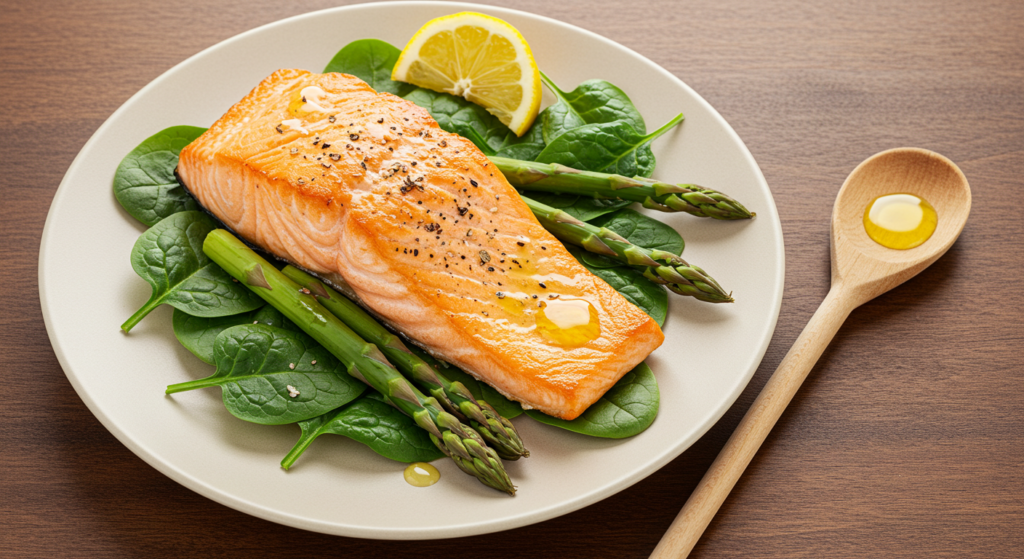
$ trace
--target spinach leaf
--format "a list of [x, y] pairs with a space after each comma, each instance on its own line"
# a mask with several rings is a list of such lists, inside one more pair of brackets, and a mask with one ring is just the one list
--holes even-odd
[[298, 326], [288, 319], [279, 311], [271, 305], [267, 304], [255, 312], [252, 319], [257, 323], [275, 327], [294, 332], [303, 332]]
[[463, 136], [472, 141], [484, 154], [528, 160], [533, 160], [544, 148], [542, 131], [536, 125], [520, 138], [484, 108], [459, 97], [418, 87], [403, 98], [427, 110], [443, 130]]
[[614, 212], [633, 203], [627, 200], [613, 200], [595, 199], [589, 196], [560, 194], [537, 191], [530, 191], [528, 194], [530, 198], [552, 207], [560, 209], [582, 221], [590, 221], [600, 216]]
[[445, 456], [430, 439], [426, 431], [415, 425], [413, 420], [385, 402], [376, 392], [357, 399], [348, 405], [315, 418], [298, 422], [301, 432], [300, 439], [282, 461], [281, 466], [288, 470], [315, 439], [324, 434], [342, 435], [367, 445], [374, 451], [387, 458], [406, 463], [434, 460]]
[[607, 228], [624, 237], [632, 243], [643, 248], [663, 250], [674, 254], [681, 255], [685, 245], [683, 238], [675, 229], [659, 221], [628, 208], [594, 219], [591, 223], [596, 226]]
[[167, 394], [219, 385], [225, 406], [232, 415], [250, 422], [272, 425], [292, 423], [313, 418], [352, 401], [365, 391], [365, 385], [348, 375], [341, 362], [306, 334], [258, 324], [245, 324], [226, 329], [217, 336], [214, 345], [215, 374], [207, 378], [172, 385], [167, 388]]
[[644, 277], [642, 273], [630, 267], [622, 265], [610, 266], [600, 261], [596, 266], [591, 263], [591, 257], [584, 251], [575, 247], [567, 247], [570, 253], [593, 274], [602, 279], [629, 301], [648, 314], [659, 326], [663, 326], [667, 316], [668, 304], [668, 295], [666, 290], [661, 286], [652, 282]]
[[587, 251], [581, 251], [576, 256], [578, 261], [593, 272], [593, 268], [609, 268], [626, 267], [623, 263], [605, 256]]
[[623, 175], [628, 177], [637, 176], [650, 177], [653, 173], [656, 161], [649, 144], [683, 120], [683, 115], [681, 114], [654, 132], [645, 135], [636, 131], [627, 123], [623, 121], [589, 124], [567, 131], [550, 142], [537, 157], [537, 161], [545, 163], [559, 163], [577, 169]]
[[641, 363], [623, 377], [600, 399], [575, 420], [568, 421], [552, 417], [535, 410], [527, 410], [527, 415], [543, 423], [590, 436], [619, 439], [633, 436], [647, 429], [653, 422], [658, 412], [660, 396], [656, 379], [650, 368], [645, 363]]
[[197, 209], [197, 204], [180, 186], [174, 175], [180, 152], [186, 146], [202, 134], [207, 129], [190, 126], [175, 126], [163, 130], [143, 141], [122, 160], [115, 172], [113, 184], [114, 195], [126, 212], [147, 226], [152, 226], [164, 218], [178, 212]]
[[173, 315], [172, 323], [175, 336], [182, 345], [197, 357], [208, 364], [214, 365], [214, 345], [217, 335], [224, 330], [233, 326], [257, 323], [298, 332], [299, 328], [270, 305], [265, 305], [259, 309], [230, 316], [218, 317], [195, 317], [175, 308]]
[[256, 309], [263, 304], [262, 300], [243, 285], [238, 283], [205, 255], [201, 247], [207, 234], [217, 227], [213, 218], [200, 211], [185, 211], [167, 217], [141, 235], [134, 246], [131, 255], [132, 268], [152, 286], [152, 294], [148, 302], [121, 326], [126, 333], [159, 305], [166, 303], [193, 316], [209, 317], [234, 315]]
[[530, 161], [534, 160], [545, 147], [542, 130], [538, 119], [522, 137], [517, 137], [513, 134], [508, 134], [502, 137], [501, 147], [495, 153], [496, 156], [514, 159]]
[[256, 311], [250, 311], [235, 315], [219, 317], [194, 317], [175, 308], [172, 319], [173, 331], [180, 344], [204, 362], [213, 365], [214, 361], [213, 347], [217, 336], [222, 331], [234, 326], [254, 323], [253, 316]]
[[409, 349], [432, 366], [446, 378], [454, 382], [461, 382], [473, 395], [475, 399], [487, 401], [500, 415], [510, 420], [522, 414], [523, 410], [519, 404], [506, 398], [488, 384], [479, 381], [467, 373], [455, 366], [438, 360], [413, 344], [408, 344]]
[[399, 96], [403, 96], [416, 88], [411, 84], [392, 80], [391, 76], [393, 68], [399, 57], [401, 50], [388, 43], [377, 39], [362, 39], [351, 42], [339, 51], [326, 66], [324, 73], [336, 72], [349, 74], [360, 78], [378, 92], [386, 92]]
[[562, 91], [545, 74], [541, 73], [542, 79], [559, 101], [547, 109], [539, 120], [542, 124], [544, 142], [549, 143], [562, 134], [572, 129], [588, 124], [622, 121], [628, 124], [638, 133], [646, 134], [646, 127], [642, 116], [625, 93], [610, 82], [596, 79], [583, 82], [572, 91], [567, 93]]
[[652, 282], [646, 278], [637, 270], [623, 266], [608, 268], [591, 267], [584, 262], [584, 266], [615, 289], [629, 301], [648, 314], [659, 326], [663, 326], [667, 316], [668, 302], [667, 291], [661, 286]]

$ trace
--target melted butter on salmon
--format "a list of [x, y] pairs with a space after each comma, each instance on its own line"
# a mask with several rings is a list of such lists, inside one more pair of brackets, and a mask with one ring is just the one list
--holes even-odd
[[377, 93], [359, 79], [343, 74], [315, 74], [298, 70], [280, 70], [266, 79], [180, 154], [179, 176], [201, 204], [247, 240], [292, 263], [325, 276], [336, 274], [369, 310], [429, 352], [486, 381], [508, 397], [557, 417], [573, 420], [664, 340], [657, 323], [578, 263], [553, 236], [542, 227], [505, 179], [470, 141], [442, 130], [426, 111], [394, 95]]

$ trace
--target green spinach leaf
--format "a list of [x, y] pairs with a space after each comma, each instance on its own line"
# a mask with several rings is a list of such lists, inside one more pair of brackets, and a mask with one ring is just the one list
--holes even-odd
[[301, 330], [270, 305], [264, 305], [260, 309], [231, 316], [215, 317], [195, 317], [175, 308], [173, 315], [172, 323], [175, 336], [182, 345], [197, 357], [208, 364], [214, 365], [214, 345], [217, 335], [224, 330], [233, 326], [258, 323], [297, 332]]
[[190, 126], [175, 126], [163, 130], [143, 141], [122, 160], [115, 172], [113, 184], [114, 195], [126, 212], [147, 226], [152, 226], [164, 218], [178, 212], [197, 209], [197, 204], [178, 183], [174, 175], [180, 152], [183, 148], [201, 135], [207, 129]]
[[532, 160], [543, 150], [544, 146], [542, 130], [536, 124], [520, 138], [484, 108], [462, 98], [421, 88], [417, 88], [408, 94], [404, 98], [427, 110], [443, 130], [463, 136], [472, 141], [484, 154], [521, 159]]
[[659, 326], [663, 326], [667, 316], [668, 304], [668, 295], [666, 290], [661, 286], [652, 282], [643, 276], [639, 271], [625, 265], [611, 266], [599, 260], [597, 265], [592, 264], [592, 259], [599, 256], [590, 257], [588, 253], [575, 247], [567, 247], [571, 254], [594, 275], [602, 279], [629, 301], [648, 314]]
[[211, 377], [168, 386], [167, 394], [214, 386], [221, 386], [223, 402], [230, 413], [238, 418], [255, 423], [273, 425], [292, 423], [313, 418], [346, 404], [362, 394], [366, 386], [347, 374], [343, 364], [306, 334], [258, 324], [245, 324], [226, 329], [217, 336], [214, 346], [215, 373]]
[[369, 446], [372, 450], [387, 458], [406, 463], [435, 460], [445, 455], [434, 445], [426, 431], [415, 425], [413, 420], [385, 402], [374, 392], [354, 401], [350, 404], [315, 418], [298, 422], [301, 432], [300, 439], [282, 461], [281, 466], [287, 471], [316, 438], [324, 434], [342, 435]]
[[227, 316], [254, 310], [263, 304], [262, 300], [243, 285], [237, 282], [203, 253], [202, 245], [208, 233], [218, 227], [212, 217], [200, 211], [184, 211], [167, 217], [141, 235], [134, 246], [131, 255], [132, 268], [152, 286], [152, 294], [148, 302], [121, 326], [126, 333], [159, 305], [166, 303], [191, 315], [204, 317]]
[[586, 251], [582, 251], [575, 255], [581, 263], [593, 272], [593, 268], [612, 268], [625, 267], [623, 263], [619, 261], [601, 255]]
[[416, 88], [412, 84], [391, 80], [392, 70], [399, 57], [401, 50], [388, 43], [377, 39], [362, 39], [351, 42], [339, 51], [326, 66], [324, 73], [336, 72], [349, 74], [360, 78], [378, 92], [386, 92], [399, 96], [403, 96]]
[[533, 199], [547, 205], [564, 211], [577, 219], [588, 222], [598, 217], [621, 209], [633, 203], [627, 200], [611, 200], [595, 199], [589, 196], [560, 194], [537, 191], [529, 191], [528, 196]]
[[222, 331], [234, 326], [254, 323], [253, 316], [256, 311], [250, 311], [235, 315], [219, 317], [194, 317], [175, 308], [172, 319], [173, 331], [180, 344], [204, 362], [213, 365], [214, 361], [213, 347], [217, 336]]
[[494, 155], [507, 158], [530, 161], [534, 160], [545, 147], [542, 130], [538, 119], [522, 137], [517, 137], [511, 133], [503, 136], [500, 146]]
[[287, 318], [283, 314], [270, 304], [267, 304], [255, 312], [252, 319], [257, 323], [275, 327], [294, 332], [304, 332], [297, 325]]
[[567, 421], [549, 416], [535, 410], [527, 410], [527, 415], [543, 423], [590, 436], [619, 439], [633, 436], [647, 429], [653, 422], [658, 412], [660, 397], [656, 378], [646, 363], [641, 363], [623, 377], [600, 399], [575, 420]]
[[683, 238], [675, 229], [659, 221], [631, 209], [626, 208], [597, 218], [591, 221], [593, 225], [607, 228], [624, 237], [633, 244], [644, 248], [661, 250], [681, 255], [685, 245]]
[[681, 113], [659, 129], [649, 134], [642, 134], [636, 131], [627, 123], [623, 121], [589, 124], [565, 132], [550, 142], [537, 157], [537, 161], [545, 163], [558, 163], [577, 169], [622, 175], [627, 177], [638, 176], [648, 177], [652, 175], [655, 167], [655, 157], [650, 147], [650, 143], [681, 122], [684, 118]]
[[585, 81], [572, 91], [567, 93], [562, 91], [545, 74], [541, 73], [542, 79], [559, 101], [548, 108], [538, 119], [541, 124], [544, 142], [549, 143], [562, 134], [570, 130], [588, 124], [622, 121], [628, 124], [638, 133], [645, 134], [646, 128], [643, 117], [623, 91], [609, 82], [597, 79]]

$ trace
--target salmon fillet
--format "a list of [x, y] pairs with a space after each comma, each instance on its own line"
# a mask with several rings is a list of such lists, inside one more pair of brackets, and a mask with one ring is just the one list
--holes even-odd
[[424, 109], [393, 95], [376, 92], [360, 79], [344, 74], [315, 74], [299, 70], [279, 70], [261, 83], [180, 154], [179, 177], [198, 202], [246, 240], [291, 263], [341, 283], [370, 311], [425, 350], [486, 382], [511, 399], [556, 417], [573, 420], [664, 341], [659, 325], [604, 282], [590, 273], [538, 222], [503, 176], [469, 140], [443, 131]]

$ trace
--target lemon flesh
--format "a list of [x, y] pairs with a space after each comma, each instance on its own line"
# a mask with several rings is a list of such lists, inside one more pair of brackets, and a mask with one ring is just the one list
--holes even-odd
[[415, 34], [402, 52], [392, 74], [392, 79], [407, 82], [421, 87], [462, 97], [485, 108], [519, 136], [526, 132], [537, 116], [541, 97], [541, 83], [538, 69], [528, 45], [519, 32], [502, 20], [481, 14], [465, 12], [431, 20]]

